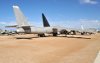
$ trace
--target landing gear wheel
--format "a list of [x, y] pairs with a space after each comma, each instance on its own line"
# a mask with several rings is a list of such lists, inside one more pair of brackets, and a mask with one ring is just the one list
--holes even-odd
[[53, 36], [57, 36], [57, 33], [53, 33]]
[[81, 35], [84, 35], [85, 33], [86, 32], [81, 32]]
[[45, 37], [45, 34], [38, 34], [39, 37]]

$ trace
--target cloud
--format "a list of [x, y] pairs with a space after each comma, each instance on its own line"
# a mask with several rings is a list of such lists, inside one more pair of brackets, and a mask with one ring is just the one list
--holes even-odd
[[79, 20], [83, 23], [95, 23], [100, 24], [100, 20], [93, 20], [85, 19], [81, 19]]
[[0, 21], [0, 26], [11, 25], [15, 25], [17, 23], [12, 21], [11, 22], [7, 23], [9, 22]]
[[[89, 19], [78, 19], [76, 20], [67, 20], [59, 21], [55, 24], [58, 24], [60, 26], [61, 24], [62, 27], [73, 28], [77, 29], [81, 29], [81, 24], [84, 28], [88, 29], [86, 28], [93, 28], [97, 29], [100, 28], [100, 20], [93, 19], [95, 20]], [[73, 26], [73, 24], [74, 24], [74, 25]]]
[[100, 28], [100, 20], [94, 20], [84, 19], [80, 19], [81, 25], [82, 25], [87, 28]]
[[13, 28], [5, 28], [5, 26], [9, 26], [16, 25], [16, 22], [12, 21], [7, 22], [9, 21], [5, 22], [7, 21], [0, 21], [0, 29], [5, 30], [16, 30]]
[[95, 0], [80, 0], [80, 3], [89, 4], [97, 4], [99, 3]]

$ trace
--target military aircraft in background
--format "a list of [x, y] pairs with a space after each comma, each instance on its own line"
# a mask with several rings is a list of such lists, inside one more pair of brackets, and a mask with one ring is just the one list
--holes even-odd
[[6, 30], [0, 29], [0, 33], [1, 37], [3, 35], [14, 35], [18, 33], [16, 31]]
[[79, 31], [81, 34], [82, 35], [89, 35], [97, 33], [97, 29], [93, 28], [84, 28], [82, 24], [81, 26], [81, 30], [80, 28]]

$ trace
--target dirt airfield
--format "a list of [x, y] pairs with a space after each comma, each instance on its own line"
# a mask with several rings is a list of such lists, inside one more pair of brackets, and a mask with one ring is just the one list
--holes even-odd
[[[98, 34], [87, 36], [80, 36], [82, 35], [63, 37], [64, 36], [56, 37], [39, 37], [39, 38], [34, 36], [33, 34], [29, 35], [25, 35], [5, 36], [0, 36], [0, 63], [93, 63], [99, 50], [100, 50], [100, 34]], [[32, 39], [15, 39], [18, 37], [32, 37]]]

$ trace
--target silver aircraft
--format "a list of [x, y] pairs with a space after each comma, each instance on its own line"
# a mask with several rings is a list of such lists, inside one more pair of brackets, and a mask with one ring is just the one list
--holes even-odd
[[44, 27], [36, 27], [29, 25], [26, 18], [18, 6], [13, 6], [14, 13], [16, 18], [17, 24], [18, 25], [6, 26], [7, 27], [14, 27], [18, 29], [16, 30], [18, 34], [19, 33], [24, 33], [33, 34], [31, 33], [36, 34], [38, 34], [38, 36], [45, 36], [46, 32], [48, 34], [53, 34], [53, 36], [57, 36], [59, 34], [68, 34], [68, 31], [71, 31], [67, 29], [62, 27], [51, 27], [48, 22], [45, 16], [44, 15], [43, 13], [42, 15], [43, 23]]
[[[21, 33], [34, 34], [38, 34], [38, 36], [45, 36], [45, 33], [53, 33], [54, 34], [58, 31], [50, 27], [36, 27], [29, 25], [26, 18], [18, 6], [13, 6], [13, 8], [15, 15], [17, 23], [17, 25], [13, 26], [10, 27], [15, 27], [17, 28], [17, 33]], [[7, 26], [9, 27], [11, 26]]]
[[73, 30], [68, 29], [63, 27], [51, 27], [48, 22], [45, 16], [43, 15], [45, 14], [42, 14], [43, 22], [44, 27], [37, 27], [29, 25], [26, 18], [18, 6], [13, 6], [14, 13], [16, 18], [17, 24], [18, 25], [10, 26], [6, 26], [9, 27], [16, 27], [17, 28], [16, 32], [17, 30], [17, 33], [21, 33], [32, 34], [38, 34], [38, 36], [45, 36], [46, 32], [48, 34], [53, 34], [53, 36], [57, 36], [59, 34], [70, 34], [68, 33], [72, 31], [73, 32], [74, 32], [75, 35], [75, 31]]

